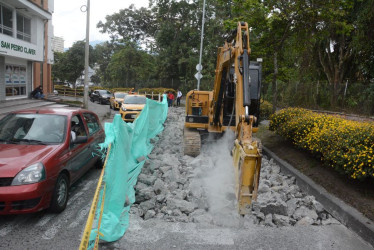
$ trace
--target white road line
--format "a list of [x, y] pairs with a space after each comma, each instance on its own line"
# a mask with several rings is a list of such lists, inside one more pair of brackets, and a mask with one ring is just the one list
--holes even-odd
[[0, 230], [0, 237], [4, 237], [5, 236], [11, 232], [16, 228], [21, 225], [25, 223], [23, 222], [27, 222], [25, 221], [31, 217], [28, 215], [19, 215], [12, 221], [8, 222], [4, 224]]
[[95, 183], [95, 182], [91, 180], [92, 181], [88, 181], [84, 186], [82, 190], [85, 191], [90, 190], [91, 189], [91, 185]]
[[84, 192], [78, 192], [73, 195], [74, 196], [69, 197], [69, 199], [67, 205], [68, 206], [74, 202], [84, 194]]
[[71, 223], [68, 227], [69, 228], [73, 228], [79, 226], [77, 225], [82, 225], [82, 221], [84, 221], [85, 217], [86, 219], [88, 212], [89, 214], [90, 208], [90, 204], [87, 204], [78, 214], [78, 215], [75, 219], [75, 221]]
[[45, 215], [39, 219], [39, 221], [34, 225], [37, 227], [41, 227], [48, 223], [52, 218], [56, 216], [55, 214], [47, 214]]
[[42, 238], [46, 240], [50, 240], [54, 238], [58, 232], [60, 228], [62, 228], [64, 223], [68, 223], [70, 219], [75, 217], [74, 213], [76, 212], [81, 205], [85, 202], [84, 199], [77, 199], [81, 196], [75, 196], [77, 200], [72, 204], [66, 208], [64, 212], [59, 215], [54, 218], [56, 218], [56, 222], [46, 230], [42, 236]]

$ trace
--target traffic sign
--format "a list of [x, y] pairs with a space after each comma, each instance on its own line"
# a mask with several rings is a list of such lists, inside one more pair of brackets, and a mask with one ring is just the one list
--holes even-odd
[[196, 66], [196, 70], [199, 71], [203, 70], [202, 69], [202, 65], [201, 64], [197, 64]]
[[197, 80], [199, 80], [204, 76], [199, 72], [198, 72], [194, 75]]

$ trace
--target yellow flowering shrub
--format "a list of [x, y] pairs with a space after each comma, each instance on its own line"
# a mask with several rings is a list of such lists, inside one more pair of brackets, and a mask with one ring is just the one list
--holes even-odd
[[340, 172], [348, 175], [354, 179], [363, 179], [369, 177], [374, 177], [374, 123], [370, 122], [359, 122], [347, 120], [330, 115], [318, 114], [304, 109], [296, 108], [284, 109], [270, 117], [270, 130], [274, 131], [278, 134], [289, 139], [298, 147], [306, 150], [319, 157], [325, 163]]

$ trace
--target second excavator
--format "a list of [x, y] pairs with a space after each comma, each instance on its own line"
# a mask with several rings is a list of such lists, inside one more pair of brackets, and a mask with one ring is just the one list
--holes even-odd
[[252, 134], [258, 130], [258, 121], [260, 110], [261, 70], [261, 63], [249, 61], [250, 51], [248, 23], [243, 22], [239, 22], [236, 29], [226, 40], [223, 47], [218, 47], [217, 62], [215, 73], [214, 87], [212, 91], [206, 91], [192, 90], [187, 93], [186, 98], [186, 112], [184, 134], [184, 153], [192, 156], [196, 156], [200, 153], [201, 143], [201, 135], [205, 132], [216, 134], [220, 134], [229, 129], [235, 130], [235, 137], [234, 146], [232, 150], [233, 162], [236, 184], [236, 195], [238, 203], [238, 212], [242, 215], [249, 213], [252, 200], [256, 200], [260, 174], [262, 156], [260, 142], [252, 137]]

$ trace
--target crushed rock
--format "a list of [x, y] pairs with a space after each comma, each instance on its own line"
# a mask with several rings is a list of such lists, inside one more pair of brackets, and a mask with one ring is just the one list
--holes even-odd
[[184, 108], [173, 108], [169, 109], [164, 131], [152, 141], [155, 146], [144, 165], [136, 186], [136, 201], [129, 212], [137, 215], [145, 220], [153, 218], [173, 222], [189, 222], [234, 227], [249, 227], [255, 225], [260, 225], [268, 227], [277, 227], [338, 224], [339, 222], [326, 212], [321, 204], [312, 196], [303, 193], [297, 185], [295, 177], [282, 174], [279, 167], [272, 159], [268, 159], [264, 156], [262, 160], [261, 176], [257, 201], [252, 203], [252, 213], [242, 217], [238, 215], [237, 211], [235, 193], [235, 183], [230, 152], [233, 145], [233, 137], [232, 133], [227, 133], [215, 143], [203, 144], [201, 154], [194, 158], [183, 154], [183, 144]]

